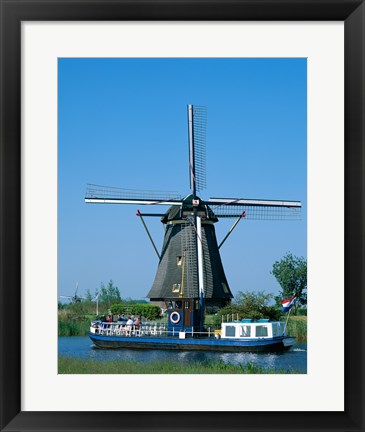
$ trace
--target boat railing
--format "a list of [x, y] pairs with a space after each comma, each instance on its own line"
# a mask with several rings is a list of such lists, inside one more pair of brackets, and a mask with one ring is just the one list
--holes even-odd
[[241, 318], [240, 318], [238, 313], [232, 313], [230, 314], [226, 314], [221, 316], [221, 321], [222, 323], [227, 322], [239, 322]]
[[180, 338], [184, 338], [188, 336], [194, 336], [217, 337], [217, 330], [212, 327], [208, 327], [203, 332], [198, 331], [192, 327], [181, 329], [174, 329], [169, 330], [166, 323], [143, 323], [139, 325], [132, 325], [110, 322], [104, 322], [100, 323], [93, 323], [91, 327], [91, 333], [107, 336], [177, 336]]
[[130, 325], [123, 323], [105, 322], [100, 323], [93, 323], [91, 327], [91, 332], [97, 334], [109, 336], [133, 336], [131, 335], [141, 336], [142, 334], [149, 335], [162, 335], [165, 331], [165, 323], [156, 323], [154, 324], [144, 323], [137, 325]]

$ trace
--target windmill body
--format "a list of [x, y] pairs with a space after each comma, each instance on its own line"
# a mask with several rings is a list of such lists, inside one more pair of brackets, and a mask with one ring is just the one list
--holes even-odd
[[[174, 310], [177, 322], [174, 327], [196, 327], [200, 325], [200, 306], [199, 274], [203, 277], [204, 297], [205, 307], [221, 307], [227, 304], [233, 296], [230, 290], [224, 271], [218, 247], [214, 224], [218, 221], [211, 209], [205, 204], [198, 205], [196, 209], [197, 217], [201, 218], [201, 233], [199, 239], [196, 232], [197, 228], [194, 223], [193, 195], [189, 195], [184, 199], [181, 207], [171, 207], [163, 218], [161, 223], [165, 224], [165, 234], [158, 267], [154, 282], [147, 296], [152, 301], [165, 303], [170, 315]], [[197, 248], [201, 240], [203, 263], [202, 270], [198, 271], [197, 260]]]
[[[171, 207], [162, 220], [166, 227], [159, 265], [153, 285], [147, 296], [154, 301], [159, 301], [176, 298], [199, 298], [196, 249], [197, 238], [194, 224], [189, 221], [193, 214], [192, 202], [192, 196], [190, 195], [184, 199], [182, 207], [178, 209]], [[196, 211], [201, 218], [201, 237], [203, 253], [203, 271], [205, 300], [206, 306], [223, 306], [233, 297], [227, 282], [220, 255], [214, 225], [218, 220], [208, 205], [200, 205]]]
[[[297, 219], [300, 215], [301, 202], [295, 201], [283, 201], [236, 198], [211, 198], [205, 201], [196, 194], [206, 187], [205, 171], [206, 108], [188, 105], [189, 169], [191, 194], [183, 198], [174, 193], [129, 190], [92, 185], [88, 186], [85, 201], [89, 203], [155, 205], [170, 206], [165, 214], [137, 212], [143, 224], [158, 256], [159, 262], [155, 279], [147, 296], [153, 302], [163, 302], [168, 311], [169, 330], [180, 330], [188, 327], [203, 331], [204, 311], [206, 307], [221, 307], [228, 303], [233, 296], [224, 272], [219, 249], [241, 219]], [[143, 217], [159, 216], [165, 227], [164, 239], [162, 249], [159, 253], [150, 235]], [[220, 218], [233, 218], [237, 220], [222, 242], [218, 246], [214, 225]]]

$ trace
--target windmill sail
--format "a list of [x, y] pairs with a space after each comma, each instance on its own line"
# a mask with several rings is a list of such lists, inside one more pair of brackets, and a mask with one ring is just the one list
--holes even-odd
[[299, 220], [301, 216], [301, 202], [297, 201], [269, 200], [230, 198], [211, 198], [207, 201], [218, 218], [235, 218], [243, 215], [247, 220]]
[[196, 269], [198, 282], [200, 317], [200, 330], [203, 331], [204, 319], [204, 283], [203, 264], [202, 237], [201, 220], [196, 207], [198, 203], [196, 192], [200, 191], [206, 187], [206, 167], [205, 163], [206, 135], [206, 124], [207, 118], [206, 113], [206, 109], [203, 107], [188, 105], [188, 120], [189, 142], [189, 158], [190, 180], [190, 187], [192, 191], [193, 203], [194, 207], [193, 210], [194, 224], [196, 231]]
[[157, 205], [181, 205], [181, 197], [177, 192], [165, 191], [138, 190], [126, 189], [99, 185], [89, 184], [88, 183], [85, 197], [85, 202], [90, 203], [117, 204], [134, 204]]
[[194, 196], [198, 190], [199, 192], [206, 188], [206, 135], [207, 115], [207, 111], [205, 107], [188, 105], [188, 122], [189, 144], [189, 165], [190, 187]]

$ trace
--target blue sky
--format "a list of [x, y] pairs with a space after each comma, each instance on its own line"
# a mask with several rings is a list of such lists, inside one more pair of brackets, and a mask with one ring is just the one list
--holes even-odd
[[[84, 199], [87, 183], [132, 189], [176, 191], [183, 196], [189, 194], [187, 112], [187, 104], [204, 105], [208, 111], [207, 138], [207, 189], [200, 194], [202, 198], [219, 197], [301, 200], [303, 205], [301, 221], [241, 221], [220, 251], [228, 282], [233, 293], [246, 290], [278, 293], [280, 288], [270, 271], [274, 262], [289, 252], [306, 258], [307, 108], [307, 59], [71, 59], [59, 59], [58, 68], [58, 295], [72, 295], [78, 281], [80, 295], [97, 288], [112, 279], [119, 288], [123, 298], [144, 298], [153, 282], [158, 263], [157, 257], [136, 213], [138, 207], [133, 205], [105, 205], [85, 204]], [[159, 218], [148, 218], [146, 222], [158, 247], [163, 243], [163, 228]], [[235, 220], [229, 219], [215, 223], [219, 243]], [[153, 208], [158, 212], [166, 211], [167, 207]], [[140, 211], [151, 211], [147, 206], [140, 206]]]

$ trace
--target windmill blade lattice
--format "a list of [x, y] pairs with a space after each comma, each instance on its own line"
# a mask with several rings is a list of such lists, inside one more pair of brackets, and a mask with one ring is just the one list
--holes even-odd
[[85, 202], [94, 203], [138, 204], [155, 205], [181, 205], [182, 200], [180, 195], [177, 192], [169, 191], [135, 190], [113, 187], [90, 184], [88, 183], [85, 198]]
[[259, 206], [227, 206], [224, 205], [220, 206], [210, 206], [216, 216], [219, 218], [236, 218], [241, 216], [248, 220], [300, 220], [301, 216], [301, 212], [300, 209], [292, 208], [281, 207]]
[[287, 201], [240, 199], [216, 198], [210, 198], [207, 202], [214, 213], [219, 218], [236, 218], [241, 216], [249, 220], [300, 220], [301, 216], [301, 203], [298, 201]]
[[207, 117], [207, 111], [206, 107], [189, 105], [188, 108], [189, 136], [189, 150], [190, 186], [192, 190], [201, 191], [206, 188], [206, 139]]

